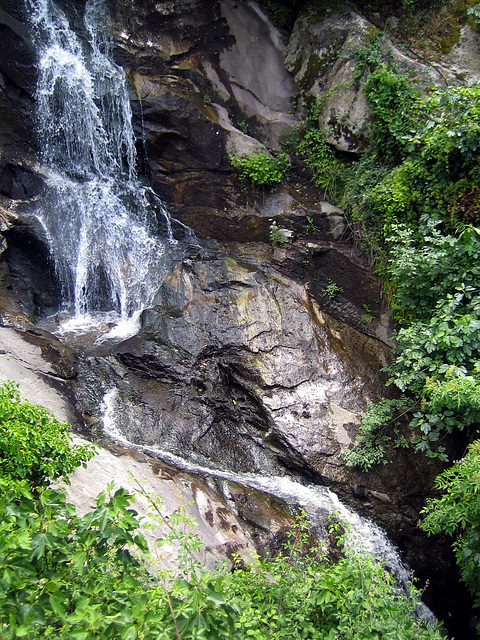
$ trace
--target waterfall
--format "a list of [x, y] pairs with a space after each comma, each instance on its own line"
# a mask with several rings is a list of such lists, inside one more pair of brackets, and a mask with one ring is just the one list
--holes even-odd
[[[106, 320], [116, 326], [106, 336], [123, 337], [134, 332], [141, 311], [151, 305], [168, 271], [172, 248], [175, 244], [169, 215], [163, 203], [137, 175], [137, 156], [128, 91], [124, 71], [112, 61], [112, 44], [108, 36], [108, 14], [104, 0], [87, 0], [81, 22], [75, 31], [66, 14], [51, 0], [25, 0], [28, 4], [39, 53], [36, 99], [36, 130], [46, 177], [46, 192], [33, 212], [43, 226], [62, 288], [65, 309], [74, 319], [67, 327], [84, 326]], [[117, 389], [110, 389], [104, 395], [101, 408], [105, 434], [125, 445], [161, 459], [182, 471], [206, 477], [212, 482], [234, 482], [304, 508], [312, 522], [321, 522], [324, 513], [337, 514], [350, 525], [348, 540], [354, 547], [370, 552], [395, 571], [400, 580], [408, 580], [410, 573], [402, 564], [396, 551], [379, 528], [347, 509], [329, 488], [305, 484], [298, 478], [232, 472], [183, 458], [171, 452], [133, 444], [126, 438], [119, 423]]]
[[38, 77], [36, 96], [36, 126], [42, 161], [47, 171], [47, 193], [34, 213], [44, 228], [61, 286], [65, 308], [81, 323], [112, 316], [119, 322], [135, 324], [142, 309], [151, 304], [168, 268], [169, 248], [174, 244], [169, 215], [163, 202], [137, 176], [135, 139], [125, 74], [111, 59], [111, 42], [108, 36], [108, 14], [103, 0], [86, 0], [82, 28], [88, 38], [80, 39], [61, 10], [50, 0], [29, 0], [32, 20], [39, 48]]

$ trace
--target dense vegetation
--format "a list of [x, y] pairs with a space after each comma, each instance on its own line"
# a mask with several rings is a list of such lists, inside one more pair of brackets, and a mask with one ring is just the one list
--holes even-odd
[[[375, 144], [353, 172], [354, 187], [347, 187], [345, 197], [351, 217], [363, 240], [373, 246], [379, 270], [390, 293], [392, 309], [399, 327], [395, 337], [394, 360], [388, 369], [390, 385], [398, 392], [373, 406], [363, 419], [357, 447], [347, 453], [347, 462], [367, 469], [374, 463], [387, 461], [386, 446], [411, 446], [429, 456], [448, 461], [447, 436], [458, 442], [474, 442], [466, 456], [438, 478], [437, 486], [445, 495], [428, 503], [422, 528], [430, 534], [444, 532], [452, 536], [463, 579], [479, 603], [480, 589], [480, 505], [476, 497], [480, 484], [478, 446], [480, 419], [480, 237], [479, 221], [480, 85], [434, 89], [422, 96], [410, 81], [391, 65], [372, 56], [373, 63], [364, 70], [365, 91], [374, 115]], [[406, 418], [410, 429], [403, 427]]]
[[417, 594], [399, 592], [392, 577], [372, 559], [346, 549], [334, 563], [325, 550], [309, 539], [306, 520], [299, 516], [284, 554], [267, 559], [254, 558], [236, 571], [204, 572], [195, 558], [200, 542], [188, 529], [192, 524], [182, 510], [165, 517], [158, 496], [149, 496], [153, 516], [168, 526], [158, 545], [175, 542], [178, 548], [178, 575], [162, 568], [160, 555], [150, 556], [138, 516], [132, 507], [133, 496], [121, 488], [109, 487], [97, 497], [95, 506], [81, 518], [66, 500], [64, 491], [50, 486], [50, 478], [66, 478], [75, 466], [85, 463], [94, 453], [91, 447], [70, 446], [66, 424], [57, 422], [46, 410], [20, 400], [17, 389], [10, 383], [0, 389], [0, 458], [0, 636], [3, 640], [49, 638], [53, 640], [137, 640], [231, 640], [243, 638], [274, 639], [433, 640], [441, 638], [437, 628], [415, 617]]

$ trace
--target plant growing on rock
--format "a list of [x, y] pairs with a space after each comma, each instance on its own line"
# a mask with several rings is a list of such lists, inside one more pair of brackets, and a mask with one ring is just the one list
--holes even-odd
[[[468, 439], [474, 437], [480, 421], [480, 380], [478, 364], [480, 360], [480, 272], [477, 266], [480, 259], [480, 231], [477, 226], [478, 214], [473, 195], [479, 187], [480, 133], [480, 86], [450, 87], [421, 96], [408, 78], [384, 63], [377, 63], [366, 71], [365, 88], [375, 119], [375, 134], [381, 145], [373, 144], [347, 186], [347, 211], [361, 230], [361, 241], [373, 248], [378, 270], [389, 293], [392, 309], [399, 326], [395, 337], [394, 360], [388, 368], [389, 382], [401, 392], [409, 409], [403, 416], [411, 428], [410, 441], [414, 449], [445, 461], [449, 457], [443, 441], [447, 434], [462, 430]], [[376, 424], [377, 438], [368, 413], [359, 434], [359, 450], [348, 460], [366, 467], [380, 459], [383, 446], [398, 441], [391, 424], [395, 411]], [[372, 445], [376, 453], [367, 451]]]
[[329, 299], [333, 299], [338, 293], [342, 293], [343, 292], [343, 288], [336, 283], [335, 281], [331, 280], [330, 279], [327, 285], [323, 290], [321, 296], [324, 297], [328, 297]]
[[48, 485], [51, 480], [60, 479], [68, 482], [68, 476], [78, 466], [86, 463], [94, 454], [94, 447], [90, 445], [72, 446], [68, 431], [68, 424], [56, 420], [52, 414], [42, 407], [21, 400], [18, 386], [9, 381], [0, 387], [0, 475], [6, 478], [28, 481], [33, 488]]
[[265, 187], [272, 188], [287, 181], [289, 173], [291, 169], [291, 163], [287, 154], [283, 152], [276, 157], [270, 155], [264, 151], [258, 151], [247, 157], [232, 156], [231, 163], [236, 170], [241, 181], [252, 184], [258, 187]]
[[312, 181], [315, 186], [323, 190], [326, 197], [333, 197], [338, 196], [342, 188], [345, 168], [343, 163], [336, 157], [335, 153], [325, 140], [325, 133], [319, 129], [314, 127], [309, 127], [300, 140], [296, 148], [296, 152], [312, 173]]
[[272, 243], [281, 245], [289, 242], [291, 231], [278, 227], [278, 226], [275, 220], [270, 220], [269, 238]]
[[[436, 480], [436, 488], [442, 492], [441, 496], [428, 501], [422, 513], [424, 517], [421, 523], [422, 529], [430, 535], [442, 532], [454, 538], [453, 548], [455, 552], [456, 560], [460, 567], [462, 579], [475, 598], [475, 606], [480, 607], [480, 494], [479, 490], [480, 472], [480, 440], [476, 440], [469, 448], [465, 456], [451, 467], [438, 476]], [[480, 633], [480, 623], [476, 629]]]

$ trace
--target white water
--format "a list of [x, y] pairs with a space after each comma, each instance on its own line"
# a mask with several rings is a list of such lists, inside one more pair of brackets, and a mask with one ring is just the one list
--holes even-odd
[[168, 212], [159, 198], [137, 178], [135, 138], [132, 126], [132, 116], [124, 71], [110, 59], [111, 46], [108, 36], [108, 17], [103, 0], [87, 0], [82, 24], [90, 44], [83, 43], [71, 27], [66, 16], [51, 0], [30, 0], [31, 14], [40, 52], [36, 98], [37, 133], [48, 178], [48, 192], [34, 213], [44, 226], [61, 285], [65, 307], [74, 317], [61, 329], [65, 332], [86, 330], [99, 321], [116, 325], [107, 337], [123, 337], [136, 333], [140, 311], [151, 304], [167, 270], [168, 246], [174, 243]]
[[334, 492], [325, 486], [304, 484], [287, 476], [270, 476], [247, 473], [236, 473], [226, 470], [194, 463], [165, 450], [133, 444], [126, 438], [118, 424], [117, 416], [122, 413], [117, 389], [113, 388], [104, 394], [101, 407], [103, 422], [103, 431], [110, 439], [130, 448], [135, 448], [161, 460], [181, 471], [191, 474], [222, 481], [229, 481], [267, 494], [279, 498], [288, 504], [303, 508], [311, 523], [318, 523], [325, 519], [325, 514], [334, 515], [347, 525], [345, 543], [359, 552], [370, 553], [393, 573], [399, 582], [404, 585], [411, 580], [411, 574], [402, 562], [398, 552], [388, 539], [384, 531], [372, 522], [360, 516], [345, 506]]

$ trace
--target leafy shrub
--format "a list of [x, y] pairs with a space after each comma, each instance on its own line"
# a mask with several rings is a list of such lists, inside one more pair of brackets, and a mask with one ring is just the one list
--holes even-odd
[[316, 127], [309, 126], [300, 139], [296, 147], [295, 152], [312, 172], [312, 181], [315, 186], [323, 190], [328, 198], [339, 194], [343, 186], [344, 174], [344, 165], [336, 156], [333, 150], [328, 144], [325, 139], [325, 133]]
[[240, 611], [236, 624], [240, 637], [258, 640], [322, 640], [326, 638], [330, 640], [395, 640], [439, 638], [438, 628], [414, 617], [418, 595], [413, 588], [408, 596], [400, 594], [391, 575], [370, 557], [346, 550], [338, 562], [331, 564], [322, 549], [309, 545], [305, 523], [299, 520], [286, 552], [272, 559], [253, 559], [242, 571], [235, 571], [225, 576], [224, 586], [229, 598], [239, 603]]
[[0, 386], [0, 475], [15, 479], [26, 479], [33, 487], [48, 484], [51, 479], [61, 478], [68, 482], [68, 475], [78, 466], [85, 463], [95, 454], [91, 445], [72, 446], [68, 432], [69, 424], [58, 422], [51, 413], [44, 408], [21, 400], [17, 385], [11, 382]]
[[236, 169], [241, 181], [248, 182], [256, 186], [265, 187], [272, 187], [287, 181], [289, 172], [291, 168], [291, 164], [287, 154], [283, 152], [276, 157], [270, 155], [264, 151], [259, 151], [247, 157], [241, 157], [233, 156], [231, 159], [232, 166]]
[[410, 409], [407, 398], [393, 399], [385, 398], [376, 403], [371, 403], [367, 412], [362, 416], [360, 429], [356, 439], [356, 446], [345, 451], [343, 455], [345, 461], [348, 466], [356, 466], [365, 471], [375, 464], [385, 464], [387, 461], [385, 457], [385, 448], [391, 443], [396, 446], [408, 446], [408, 443], [401, 434], [402, 418]]
[[[171, 529], [159, 543], [177, 541], [184, 575], [176, 576], [157, 565], [155, 575], [149, 573], [142, 555], [146, 552], [146, 539], [137, 531], [140, 523], [131, 506], [132, 497], [121, 488], [108, 498], [104, 491], [97, 498], [95, 507], [83, 517], [76, 516], [74, 507], [66, 503], [63, 492], [45, 487], [33, 494], [25, 482], [0, 478], [0, 633], [3, 640], [49, 638], [57, 640], [137, 639], [152, 640], [237, 640], [254, 636], [257, 640], [336, 638], [362, 640], [381, 639], [409, 640], [440, 639], [438, 629], [414, 617], [419, 595], [412, 589], [409, 595], [400, 594], [392, 577], [369, 557], [347, 551], [337, 564], [331, 564], [324, 552], [310, 543], [304, 519], [297, 522], [286, 552], [273, 559], [254, 560], [241, 570], [211, 573], [201, 570], [197, 562], [191, 560], [191, 551], [199, 547], [198, 539], [184, 527], [190, 523], [179, 512], [162, 518]], [[150, 557], [149, 566], [155, 566], [155, 560]]]
[[[446, 433], [465, 429], [473, 435], [480, 421], [477, 363], [480, 359], [480, 270], [480, 231], [472, 225], [479, 213], [475, 203], [479, 183], [480, 137], [480, 86], [456, 87], [433, 91], [421, 98], [409, 81], [390, 66], [380, 64], [371, 68], [364, 87], [375, 117], [375, 143], [347, 182], [344, 202], [364, 245], [371, 247], [390, 299], [395, 318], [401, 327], [395, 335], [394, 361], [389, 368], [390, 382], [404, 394], [414, 448], [446, 461], [447, 453], [441, 441]], [[347, 459], [364, 467], [379, 461], [385, 444], [396, 441], [389, 416], [378, 423], [379, 414], [371, 418], [369, 412], [361, 425], [358, 452], [347, 454]]]
[[[440, 497], [429, 500], [423, 512], [424, 518], [420, 525], [429, 535], [443, 532], [455, 538], [453, 545], [457, 562], [461, 570], [461, 577], [475, 598], [476, 607], [480, 606], [480, 492], [478, 491], [480, 475], [480, 440], [477, 440], [469, 446], [466, 456], [436, 478], [436, 488], [443, 493]], [[480, 624], [477, 629], [480, 633]]]
[[270, 223], [269, 234], [269, 238], [272, 243], [282, 244], [286, 244], [289, 240], [289, 235], [285, 234], [284, 230], [279, 227], [278, 226], [275, 220], [271, 220]]
[[396, 160], [400, 157], [404, 157], [407, 145], [408, 136], [414, 134], [416, 130], [416, 120], [418, 116], [418, 93], [409, 79], [405, 76], [389, 68], [385, 65], [381, 65], [370, 74], [364, 86], [364, 91], [374, 116], [375, 142], [379, 154], [390, 160]]
[[[394, 385], [404, 394], [403, 403], [410, 408], [409, 421], [413, 431], [412, 443], [415, 449], [446, 461], [448, 455], [440, 441], [447, 432], [470, 430], [474, 436], [480, 420], [480, 270], [480, 230], [467, 226], [457, 237], [442, 235], [432, 220], [422, 227], [425, 243], [420, 251], [413, 245], [412, 234], [403, 232], [391, 255], [391, 272], [397, 287], [397, 299], [408, 312], [408, 322], [396, 333], [395, 358], [388, 370], [390, 376], [389, 383]], [[359, 449], [354, 453], [346, 453], [347, 461], [365, 468], [380, 460], [384, 445], [395, 439], [392, 429], [391, 414], [378, 412], [382, 403], [364, 415], [358, 439]]]

